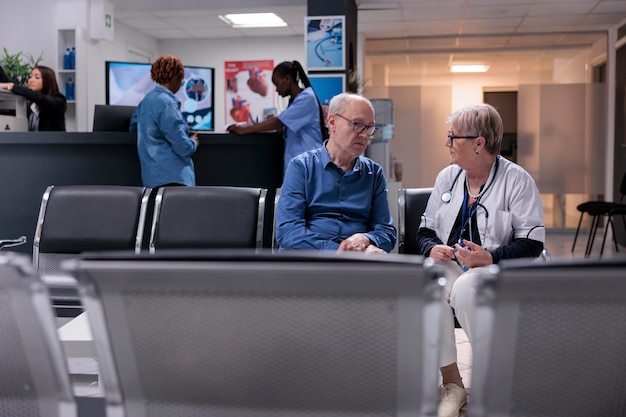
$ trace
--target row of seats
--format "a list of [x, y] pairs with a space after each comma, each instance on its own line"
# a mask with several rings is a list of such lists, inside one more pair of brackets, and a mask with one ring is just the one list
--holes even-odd
[[[84, 252], [105, 251], [132, 251], [137, 254], [146, 249], [153, 254], [159, 249], [221, 248], [253, 248], [258, 250], [264, 247], [276, 248], [273, 219], [265, 219], [267, 190], [262, 188], [209, 186], [199, 187], [165, 187], [155, 190], [138, 187], [108, 186], [50, 186], [43, 195], [33, 248], [34, 264], [41, 271], [49, 283], [54, 284], [55, 280], [65, 280], [59, 269], [59, 262], [68, 256]], [[416, 234], [432, 188], [402, 188], [398, 194], [398, 252], [402, 254], [417, 254]], [[269, 229], [273, 232], [271, 241], [268, 245], [263, 240]], [[274, 211], [279, 197], [279, 189], [274, 202]], [[153, 205], [149, 204], [151, 194], [155, 201]]]
[[[434, 416], [437, 405], [439, 335], [443, 292], [443, 271], [419, 257], [394, 255], [375, 257], [358, 254], [329, 255], [309, 252], [244, 254], [231, 251], [218, 254], [191, 252], [148, 255], [84, 255], [61, 266], [75, 278], [89, 318], [105, 393], [104, 406], [108, 416], [295, 416]], [[588, 260], [545, 264], [509, 263], [483, 271], [478, 287], [471, 394], [468, 416], [590, 417], [626, 415], [625, 333], [614, 323], [626, 314], [626, 261], [616, 259], [599, 263]], [[8, 253], [0, 255], [0, 373], [0, 415], [74, 417], [76, 409], [45, 286], [27, 258]]]
[[59, 310], [66, 308], [71, 312], [76, 305], [77, 295], [74, 279], [66, 274], [59, 266], [62, 261], [77, 254], [87, 252], [118, 251], [138, 254], [147, 251], [154, 253], [162, 249], [215, 248], [248, 248], [258, 250], [263, 246], [266, 189], [246, 187], [165, 187], [154, 189], [139, 187], [97, 185], [49, 186], [43, 195], [33, 245], [33, 263], [51, 289], [51, 293]]
[[[137, 254], [147, 251], [154, 253], [161, 249], [226, 248], [248, 248], [258, 250], [270, 247], [277, 248], [274, 233], [273, 215], [278, 199], [278, 190], [270, 215], [266, 216], [266, 199], [269, 191], [261, 188], [208, 186], [200, 187], [163, 187], [155, 190], [138, 187], [92, 185], [88, 186], [50, 186], [43, 195], [33, 248], [33, 262], [51, 289], [58, 311], [74, 315], [77, 297], [74, 279], [63, 272], [59, 265], [62, 260], [84, 252], [125, 251]], [[402, 254], [417, 254], [416, 233], [432, 188], [410, 188], [398, 190], [398, 251]], [[268, 233], [272, 238], [264, 240]], [[550, 256], [544, 250], [544, 258]]]

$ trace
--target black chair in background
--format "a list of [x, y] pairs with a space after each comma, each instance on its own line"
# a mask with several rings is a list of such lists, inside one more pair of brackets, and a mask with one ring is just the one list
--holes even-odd
[[149, 247], [151, 254], [160, 249], [227, 248], [249, 248], [261, 250], [263, 243], [266, 189], [249, 187], [201, 186], [195, 187], [160, 187], [156, 196]]
[[425, 210], [429, 198], [433, 188], [402, 188], [398, 190], [398, 227], [399, 231], [398, 248], [398, 252], [402, 254], [418, 254], [417, 241], [416, 242], [417, 231], [420, 225], [421, 217]]
[[600, 254], [602, 256], [608, 230], [608, 226], [610, 225], [612, 232], [613, 239], [615, 246], [616, 252], [620, 251], [619, 250], [616, 237], [614, 221], [614, 216], [621, 216], [624, 227], [626, 230], [626, 204], [620, 204], [619, 206], [613, 207], [607, 215], [607, 225], [605, 228]]
[[51, 417], [76, 417], [77, 408], [72, 389], [65, 356], [57, 335], [57, 328], [47, 289], [34, 269], [28, 257], [14, 253], [0, 253], [0, 416]]
[[274, 205], [272, 225], [272, 229], [271, 248], [273, 252], [278, 252], [279, 248], [279, 246], [276, 235], [276, 216], [278, 204], [280, 197], [281, 188], [277, 189], [274, 198]]
[[83, 252], [104, 251], [127, 251], [131, 253], [140, 253], [148, 198], [151, 190], [141, 187], [111, 186], [104, 185], [77, 185], [73, 186], [49, 186], [43, 196], [33, 246], [33, 263], [44, 281], [49, 287], [52, 298], [59, 315], [75, 315], [81, 312], [75, 279], [61, 269], [60, 262]]
[[575, 262], [560, 261], [544, 264], [504, 263], [483, 273], [478, 286], [473, 346], [474, 358], [472, 372], [471, 403], [467, 409], [470, 417], [505, 416], [551, 417], [625, 416], [626, 412], [626, 360], [623, 353], [626, 341], [623, 322], [626, 312], [626, 260], [611, 259], [602, 262], [583, 260]]
[[[618, 246], [614, 231], [613, 218], [614, 215], [622, 215], [622, 218], [626, 213], [626, 204], [623, 204], [624, 197], [626, 196], [626, 171], [620, 184], [620, 197], [619, 202], [595, 201], [589, 201], [582, 203], [577, 206], [577, 210], [580, 212], [580, 216], [571, 251], [574, 252], [575, 247], [582, 223], [584, 214], [590, 215], [592, 219], [589, 234], [585, 251], [585, 257], [589, 257], [591, 253], [597, 230], [599, 227], [602, 219], [607, 218], [601, 252], [602, 256], [608, 228], [611, 227], [613, 232], [613, 238], [616, 251], [619, 251]], [[624, 224], [626, 225], [626, 219]]]
[[63, 264], [76, 275], [94, 339], [108, 407], [120, 409], [127, 416], [241, 416], [256, 417], [279, 416], [304, 417], [317, 416], [435, 416], [438, 401], [437, 386], [442, 287], [441, 270], [423, 267], [421, 257], [390, 255], [383, 258], [354, 254], [331, 255], [318, 252], [260, 253], [239, 250], [189, 251], [159, 251], [152, 255], [126, 256], [86, 256]]

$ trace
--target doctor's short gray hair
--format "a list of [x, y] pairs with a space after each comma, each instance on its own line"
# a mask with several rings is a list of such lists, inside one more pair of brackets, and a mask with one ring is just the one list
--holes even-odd
[[482, 136], [486, 139], [485, 150], [491, 154], [496, 155], [500, 153], [503, 134], [503, 123], [501, 117], [496, 109], [492, 106], [485, 103], [468, 106], [454, 112], [448, 117], [447, 122], [456, 134], [471, 136]]

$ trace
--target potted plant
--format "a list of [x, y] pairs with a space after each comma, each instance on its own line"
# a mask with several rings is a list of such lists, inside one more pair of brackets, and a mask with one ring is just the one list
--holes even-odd
[[26, 86], [29, 77], [30, 71], [42, 61], [43, 61], [43, 53], [35, 60], [32, 55], [23, 52], [19, 52], [15, 54], [10, 54], [6, 48], [3, 48], [3, 56], [0, 57], [0, 64], [11, 81], [18, 85]]
[[361, 79], [359, 72], [355, 69], [348, 70], [347, 79], [347, 91], [351, 93], [361, 94], [364, 86], [365, 85], [365, 81]]

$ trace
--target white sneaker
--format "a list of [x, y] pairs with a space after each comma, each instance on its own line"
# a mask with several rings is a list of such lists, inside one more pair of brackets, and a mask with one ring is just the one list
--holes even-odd
[[453, 383], [449, 383], [442, 386], [441, 395], [441, 399], [439, 404], [437, 413], [438, 417], [458, 417], [461, 409], [467, 402], [467, 395], [465, 389]]

